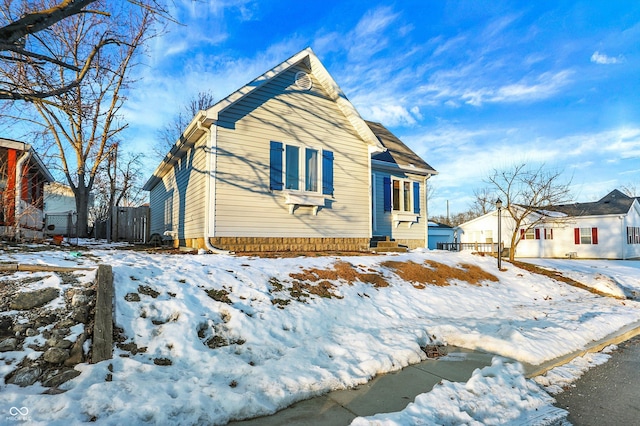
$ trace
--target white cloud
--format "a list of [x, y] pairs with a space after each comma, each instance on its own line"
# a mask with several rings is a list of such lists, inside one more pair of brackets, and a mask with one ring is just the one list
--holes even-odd
[[555, 73], [547, 72], [540, 75], [533, 81], [524, 80], [520, 82], [511, 84], [496, 88], [481, 88], [466, 93], [461, 96], [468, 103], [472, 105], [479, 106], [483, 103], [495, 103], [526, 102], [537, 101], [549, 98], [560, 92], [560, 90], [571, 82], [571, 76], [573, 72], [569, 70], [563, 70]]
[[433, 56], [438, 56], [442, 54], [458, 48], [462, 45], [467, 41], [466, 36], [459, 36], [446, 40], [437, 46], [433, 52]]
[[599, 51], [595, 51], [590, 58], [591, 62], [598, 64], [606, 64], [604, 65], [613, 64], [618, 64], [624, 62], [624, 58], [621, 54], [617, 57], [612, 57], [605, 54], [601, 54]]
[[364, 106], [359, 107], [358, 110], [365, 119], [383, 123], [386, 127], [391, 127], [407, 125], [412, 125], [416, 123], [415, 114], [409, 111], [405, 107], [395, 104], [378, 103], [374, 105]]

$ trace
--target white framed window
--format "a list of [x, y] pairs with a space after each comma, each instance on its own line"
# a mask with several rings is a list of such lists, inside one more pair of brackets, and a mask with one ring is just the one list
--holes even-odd
[[309, 147], [301, 145], [271, 141], [270, 150], [270, 190], [279, 190], [297, 191], [325, 195], [333, 195], [333, 152], [314, 147]]
[[574, 241], [576, 245], [585, 244], [589, 245], [590, 244], [598, 244], [598, 228], [594, 227], [592, 228], [574, 228]]
[[580, 244], [592, 244], [592, 232], [591, 228], [580, 228]]
[[285, 189], [290, 190], [312, 192], [319, 192], [321, 177], [321, 172], [319, 150], [312, 148], [302, 147], [294, 145], [285, 145]]
[[393, 211], [413, 212], [412, 181], [401, 179], [392, 178], [392, 199]]

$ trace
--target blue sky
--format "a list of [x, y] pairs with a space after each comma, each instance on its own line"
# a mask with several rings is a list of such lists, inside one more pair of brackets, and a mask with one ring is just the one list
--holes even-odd
[[171, 25], [167, 34], [152, 41], [146, 66], [138, 69], [139, 79], [124, 112], [130, 124], [127, 138], [138, 146], [152, 143], [158, 128], [201, 90], [210, 90], [217, 101], [302, 49], [310, 45], [364, 119], [382, 122], [440, 173], [430, 181], [435, 189], [429, 205], [431, 215], [445, 214], [448, 199], [451, 213], [466, 211], [473, 200], [473, 189], [487, 186], [483, 181], [493, 171], [524, 162], [562, 172], [567, 180], [571, 179], [575, 201], [594, 201], [619, 186], [640, 183], [640, 4], [637, 0], [543, 1], [403, 1], [391, 2], [326, 0], [321, 2], [223, 0], [207, 1], [176, 0], [174, 14], [183, 25]]

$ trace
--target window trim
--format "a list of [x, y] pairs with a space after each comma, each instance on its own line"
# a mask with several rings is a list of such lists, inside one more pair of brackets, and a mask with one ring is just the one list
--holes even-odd
[[[396, 176], [390, 176], [391, 182], [392, 212], [395, 213], [410, 213], [414, 214], [414, 200], [413, 187], [412, 183], [416, 181], [413, 180], [395, 177]], [[395, 208], [394, 186], [394, 182], [398, 182], [398, 192], [399, 196], [398, 203], [399, 209]], [[409, 199], [408, 203], [405, 198], [406, 192], [406, 186], [408, 186]], [[405, 206], [408, 209], [404, 209]]]
[[574, 241], [575, 245], [598, 245], [598, 227], [583, 227], [581, 228], [574, 228]]
[[[389, 191], [391, 210], [387, 212], [392, 214], [392, 221], [397, 229], [401, 223], [407, 223], [409, 228], [415, 223], [417, 223], [421, 213], [416, 213], [415, 184], [418, 184], [417, 191], [420, 191], [420, 182], [412, 179], [402, 178], [391, 175], [388, 176], [389, 182]], [[395, 198], [395, 193], [394, 182], [398, 182], [398, 199]], [[398, 206], [402, 209], [395, 209], [396, 201]], [[407, 192], [409, 195], [408, 200], [405, 199]]]
[[[323, 173], [322, 160], [323, 156], [322, 154], [324, 150], [318, 147], [308, 146], [296, 143], [283, 143], [282, 171], [284, 178], [284, 183], [283, 190], [312, 194], [322, 194]], [[315, 177], [314, 182], [316, 190], [308, 190], [309, 184], [307, 180], [309, 176], [309, 167], [307, 167], [307, 158], [309, 152], [315, 152]], [[289, 151], [295, 149], [297, 157], [295, 175], [295, 187], [291, 179], [293, 175], [290, 171]]]
[[[316, 146], [309, 146], [294, 142], [287, 142], [271, 141], [270, 152], [270, 189], [281, 193], [285, 199], [285, 204], [289, 206], [289, 214], [293, 214], [297, 206], [313, 207], [313, 215], [316, 215], [320, 207], [324, 207], [327, 199], [333, 199], [334, 184], [333, 179], [333, 152]], [[314, 152], [315, 176], [314, 182], [308, 181], [310, 168], [307, 166], [307, 159], [310, 152]], [[295, 148], [297, 159], [295, 163], [297, 176], [290, 172], [290, 155]], [[309, 187], [315, 187], [317, 190], [308, 190]]]

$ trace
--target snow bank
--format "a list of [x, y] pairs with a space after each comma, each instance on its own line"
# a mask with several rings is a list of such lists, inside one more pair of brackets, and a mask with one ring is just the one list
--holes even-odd
[[374, 416], [357, 418], [350, 424], [354, 426], [387, 426], [440, 424], [460, 425], [534, 424], [538, 425], [555, 424], [567, 416], [568, 412], [552, 405], [555, 400], [537, 386], [533, 381], [525, 379], [521, 365], [517, 363], [505, 363], [499, 356], [494, 358], [491, 366], [475, 370], [470, 380], [465, 383], [456, 383], [444, 381], [430, 392], [417, 396], [414, 402], [409, 404], [405, 410], [396, 413], [378, 414]]
[[[628, 324], [640, 321], [640, 303], [602, 297], [510, 266], [506, 272], [496, 272], [495, 259], [468, 254], [422, 250], [400, 255], [266, 259], [216, 255], [170, 255], [95, 249], [90, 254], [71, 259], [57, 251], [25, 254], [3, 254], [9, 261], [54, 263], [72, 267], [99, 262], [113, 265], [116, 305], [116, 325], [120, 330], [120, 342], [112, 360], [78, 367], [82, 374], [62, 386], [66, 393], [42, 396], [43, 387], [18, 388], [14, 385], [0, 386], [0, 407], [28, 407], [33, 424], [61, 425], [90, 421], [100, 424], [223, 424], [231, 420], [273, 413], [299, 400], [364, 383], [376, 375], [394, 371], [426, 358], [421, 348], [433, 338], [453, 345], [482, 350], [534, 365], [579, 350]], [[517, 386], [516, 399], [506, 401], [511, 416], [545, 403], [512, 363], [497, 362], [488, 371], [478, 372], [466, 386], [465, 400], [451, 400], [440, 409], [492, 420], [491, 407], [497, 401], [470, 401], [495, 386]], [[494, 274], [499, 281], [484, 280], [475, 286], [456, 279], [447, 286], [421, 285], [403, 279], [384, 263], [389, 261], [415, 263], [436, 262], [456, 268], [471, 264]], [[331, 278], [331, 274], [314, 282], [305, 281], [311, 270], [334, 271], [339, 262], [347, 262], [359, 279]], [[616, 264], [607, 276], [631, 270], [628, 264]], [[370, 275], [378, 275], [388, 286], [375, 284]], [[459, 392], [458, 385], [446, 384], [447, 392]], [[454, 409], [461, 403], [467, 404], [467, 411]], [[579, 263], [566, 261], [568, 269]]]

